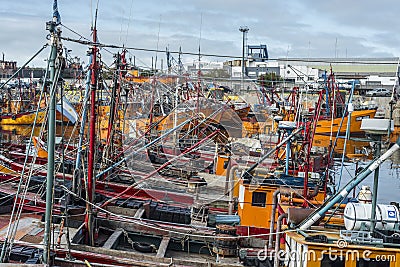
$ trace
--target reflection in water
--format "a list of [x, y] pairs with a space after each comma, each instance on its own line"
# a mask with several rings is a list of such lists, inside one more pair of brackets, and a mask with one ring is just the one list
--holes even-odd
[[391, 158], [392, 164], [393, 166], [391, 167], [398, 169], [400, 168], [400, 153], [398, 150]]
[[[391, 168], [391, 161], [386, 161], [380, 166], [379, 171], [378, 196], [378, 203], [384, 204], [388, 204], [393, 201], [400, 202], [400, 168]], [[356, 164], [352, 164], [345, 167], [346, 171], [343, 173], [342, 186], [346, 183], [352, 178], [354, 177], [355, 168]], [[373, 180], [374, 174], [372, 173], [359, 185], [356, 191], [357, 192], [360, 190], [362, 185], [369, 185], [372, 191], [373, 185]], [[369, 162], [359, 162], [358, 166], [365, 167]], [[353, 193], [350, 193], [351, 196]]]
[[[378, 203], [387, 204], [393, 201], [400, 202], [400, 152], [398, 151], [388, 160], [380, 166], [379, 171], [378, 198]], [[344, 165], [340, 188], [344, 186], [350, 179], [354, 178], [357, 169], [366, 167], [373, 157], [374, 149], [373, 151], [372, 143], [363, 141], [348, 140], [346, 146], [346, 158], [347, 160]], [[341, 164], [341, 156], [343, 152], [344, 143], [344, 139], [339, 138], [335, 150], [335, 154], [337, 158], [334, 170], [334, 177], [337, 182], [340, 175]], [[330, 143], [329, 136], [316, 135], [313, 144], [316, 148], [316, 151], [327, 152]], [[350, 193], [349, 196], [357, 196], [358, 191], [360, 190], [362, 185], [369, 185], [372, 191], [373, 185], [373, 178], [374, 174], [372, 173], [359, 185], [355, 191]], [[388, 147], [384, 146], [382, 148], [382, 154], [386, 151]]]

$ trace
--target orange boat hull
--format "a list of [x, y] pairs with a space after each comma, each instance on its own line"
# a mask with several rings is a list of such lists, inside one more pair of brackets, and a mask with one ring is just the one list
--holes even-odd
[[[347, 131], [348, 117], [349, 116], [345, 116], [341, 128], [340, 126], [342, 118], [337, 118], [333, 120], [319, 120], [317, 124], [316, 131], [315, 133], [318, 134], [330, 135], [331, 133], [335, 135], [340, 129], [340, 133], [343, 134]], [[361, 123], [362, 119], [374, 118], [376, 110], [361, 110], [357, 111], [353, 111], [351, 115], [350, 128], [350, 134], [360, 134], [365, 133], [361, 129]]]

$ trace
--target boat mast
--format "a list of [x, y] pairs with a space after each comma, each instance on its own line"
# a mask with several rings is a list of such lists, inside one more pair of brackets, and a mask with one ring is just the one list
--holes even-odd
[[[310, 164], [311, 150], [315, 134], [316, 129], [320, 114], [322, 101], [323, 91], [320, 91], [319, 96], [316, 107], [315, 106], [313, 121], [309, 122], [306, 122], [307, 127], [306, 128], [306, 132], [305, 145], [307, 146], [306, 155], [306, 166], [304, 172], [304, 178], [303, 195], [306, 200], [308, 197], [308, 176], [310, 169]], [[306, 201], [303, 203], [306, 204]]]
[[109, 122], [108, 126], [105, 153], [105, 158], [104, 160], [109, 157], [112, 152], [113, 148], [114, 126], [114, 122], [116, 115], [118, 119], [118, 101], [117, 90], [119, 91], [120, 84], [121, 62], [122, 57], [119, 51], [116, 55], [116, 72], [114, 77], [113, 86], [111, 94], [110, 113]]
[[47, 141], [48, 151], [48, 165], [46, 185], [46, 206], [45, 221], [44, 244], [43, 262], [47, 265], [50, 263], [50, 254], [51, 232], [51, 223], [53, 196], [54, 170], [55, 142], [55, 126], [56, 116], [55, 112], [56, 104], [56, 91], [58, 79], [56, 76], [56, 67], [57, 49], [59, 45], [59, 40], [60, 30], [55, 27], [60, 24], [60, 18], [57, 7], [57, 0], [54, 0], [53, 7], [53, 17], [52, 21], [46, 23], [46, 29], [49, 30], [51, 38], [51, 51], [49, 60], [50, 74], [50, 79], [52, 82], [50, 93], [48, 116], [48, 136]]
[[[337, 189], [339, 190], [342, 177], [347, 147], [347, 142], [350, 138], [351, 124], [351, 115], [354, 110], [354, 108], [352, 102], [355, 87], [355, 83], [353, 80], [352, 85], [352, 87], [350, 93], [349, 99], [346, 107], [345, 114], [346, 112], [348, 113], [347, 118], [347, 123], [346, 130], [344, 138], [344, 142], [342, 155], [340, 173]], [[340, 131], [338, 130], [337, 136], [338, 136]]]
[[86, 235], [89, 246], [94, 244], [92, 226], [93, 228], [93, 221], [92, 208], [91, 204], [93, 200], [94, 196], [94, 165], [95, 143], [95, 137], [96, 115], [96, 98], [97, 76], [98, 65], [97, 62], [97, 31], [96, 26], [98, 9], [96, 9], [93, 31], [92, 62], [91, 67], [91, 82], [90, 86], [91, 92], [91, 106], [90, 117], [89, 140], [88, 167], [87, 184], [87, 211], [85, 218]]
[[79, 133], [78, 149], [76, 158], [74, 174], [73, 175], [72, 190], [76, 195], [81, 196], [81, 178], [82, 174], [81, 171], [81, 167], [82, 163], [81, 163], [83, 147], [83, 142], [87, 117], [87, 109], [88, 111], [87, 105], [89, 97], [91, 74], [92, 72], [90, 67], [91, 67], [93, 59], [93, 55], [89, 55], [89, 66], [87, 74], [86, 79], [85, 93], [82, 105], [82, 115]]

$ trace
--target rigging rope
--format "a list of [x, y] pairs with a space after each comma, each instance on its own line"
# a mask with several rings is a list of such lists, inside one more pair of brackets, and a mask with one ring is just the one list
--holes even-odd
[[[24, 173], [28, 159], [28, 154], [27, 152], [24, 162], [20, 178], [20, 181], [18, 185], [16, 196], [12, 211], [11, 213], [10, 220], [7, 230], [6, 236], [3, 245], [0, 257], [0, 261], [3, 262], [7, 253], [9, 248], [11, 248], [18, 224], [21, 210], [19, 206], [17, 211], [15, 216], [14, 214], [17, 204], [17, 199], [20, 192], [25, 182], [25, 187], [23, 197], [20, 201], [21, 203], [25, 197], [28, 186], [30, 179], [30, 175], [26, 181]], [[32, 140], [34, 131], [40, 108], [40, 103], [43, 95], [48, 72], [49, 68], [49, 61], [48, 61], [43, 85], [39, 99], [39, 101], [35, 115], [35, 118], [29, 141], [29, 147], [33, 144]], [[12, 224], [14, 217], [14, 215], [16, 219], [16, 223]], [[45, 47], [44, 45], [39, 51], [41, 52]], [[10, 238], [10, 244], [7, 243]], [[36, 56], [40, 53], [36, 53], [35, 56]], [[33, 59], [32, 57], [28, 62]]]
[[[19, 224], [20, 216], [21, 216], [24, 204], [24, 200], [25, 200], [28, 188], [29, 183], [32, 176], [32, 173], [34, 168], [30, 168], [30, 172], [27, 180], [24, 189], [22, 197], [18, 206], [18, 209], [16, 217], [16, 223], [13, 224], [14, 228], [11, 234], [10, 243], [10, 247], [12, 247], [15, 236], [17, 232], [17, 229]], [[55, 81], [58, 81], [58, 78], [60, 74], [61, 70], [60, 68], [57, 68], [55, 76]], [[37, 153], [33, 156], [32, 162], [34, 163], [36, 159], [37, 155]], [[53, 82], [52, 87], [57, 87], [57, 82]], [[23, 168], [23, 170], [24, 170], [26, 166], [26, 161]], [[32, 131], [31, 138], [33, 137], [33, 129]], [[27, 161], [28, 155], [28, 154], [27, 154], [26, 159]], [[45, 124], [42, 124], [42, 128], [43, 126]], [[32, 141], [32, 140], [33, 139], [29, 140]], [[18, 198], [18, 193], [17, 196]]]

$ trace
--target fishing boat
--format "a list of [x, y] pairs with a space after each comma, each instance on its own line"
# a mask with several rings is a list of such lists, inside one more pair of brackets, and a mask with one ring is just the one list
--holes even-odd
[[[353, 83], [350, 92], [343, 92], [339, 90], [338, 85], [335, 80], [335, 77], [332, 71], [326, 80], [325, 93], [326, 94], [324, 106], [322, 112], [322, 118], [320, 118], [317, 126], [316, 133], [320, 134], [338, 136], [348, 132], [349, 136], [363, 135], [364, 133], [361, 129], [361, 121], [364, 119], [373, 119], [377, 111], [377, 107], [363, 106], [357, 106], [353, 104], [353, 100], [355, 85], [354, 81]], [[348, 98], [346, 102], [346, 93], [348, 93]]]
[[[0, 116], [0, 124], [3, 125], [32, 125], [35, 120], [36, 116], [36, 112], [33, 112], [28, 111], [24, 112], [19, 112], [15, 114], [4, 114]], [[39, 123], [43, 123], [45, 119], [45, 116], [46, 112], [44, 111], [40, 111], [37, 116], [38, 118], [36, 121]]]
[[[19, 79], [18, 85], [13, 88], [7, 85], [18, 73], [25, 66], [43, 50], [47, 46], [43, 46], [35, 55], [0, 86], [1, 89], [6, 88], [1, 97], [1, 104], [0, 125], [33, 125], [33, 123], [40, 124], [44, 123], [46, 119], [47, 110], [44, 108], [46, 104], [43, 98], [43, 93], [46, 89], [44, 84], [42, 90], [38, 95], [37, 83], [30, 83], [29, 86], [23, 86]], [[57, 107], [57, 115], [59, 120], [65, 122], [70, 122], [75, 123], [77, 119], [77, 113], [67, 98], [63, 97]]]
[[[348, 123], [350, 127], [349, 131], [352, 136], [359, 136], [364, 134], [364, 131], [361, 130], [361, 125], [362, 119], [374, 118], [376, 113], [376, 109], [372, 109], [370, 110], [356, 110], [351, 113], [351, 116], [347, 115], [342, 118], [336, 118], [332, 120], [330, 119], [323, 119], [319, 120], [317, 125], [316, 134], [327, 135], [331, 135], [331, 133], [336, 134], [338, 133], [343, 135], [346, 133]], [[350, 122], [349, 120], [350, 117]]]
[[[378, 144], [378, 149], [375, 153], [376, 157], [352, 179], [333, 194], [320, 205], [307, 209], [282, 206], [277, 220], [275, 241], [271, 238], [268, 246], [258, 252], [258, 258], [265, 262], [273, 263], [273, 266], [296, 266], [300, 264], [306, 266], [346, 266], [350, 264], [356, 266], [370, 265], [375, 266], [394, 266], [397, 262], [397, 257], [400, 253], [398, 241], [400, 216], [398, 202], [391, 202], [387, 204], [378, 204], [377, 192], [379, 173], [379, 165], [399, 150], [400, 139], [381, 156], [379, 150], [381, 139], [374, 139]], [[387, 133], [387, 121], [375, 120], [365, 120], [362, 128], [370, 134], [383, 135]], [[363, 186], [356, 198], [347, 196], [372, 173], [374, 173], [373, 193], [368, 186]]]
[[[109, 265], [128, 266], [180, 265], [188, 266], [271, 266], [279, 257], [264, 261], [258, 251], [275, 251], [274, 244], [279, 247], [280, 228], [288, 210], [303, 219], [325, 205], [328, 196], [338, 196], [328, 170], [332, 163], [328, 155], [312, 153], [312, 146], [322, 105], [318, 105], [311, 116], [305, 116], [297, 121], [277, 120], [279, 132], [277, 144], [263, 151], [250, 151], [253, 142], [243, 140], [243, 119], [228, 105], [198, 96], [174, 106], [161, 95], [149, 94], [151, 100], [141, 105], [143, 111], [148, 104], [151, 113], [142, 130], [134, 136], [125, 135], [118, 122], [134, 111], [125, 110], [132, 90], [127, 90], [125, 102], [121, 100], [124, 86], [123, 71], [126, 66], [121, 63], [120, 53], [116, 54], [114, 82], [111, 89], [109, 105], [99, 106], [97, 97], [101, 78], [99, 50], [96, 25], [97, 9], [90, 52], [90, 67], [87, 72], [87, 83], [82, 103], [79, 133], [76, 144], [56, 144], [56, 96], [58, 76], [61, 70], [56, 64], [50, 64], [51, 88], [47, 121], [47, 141], [45, 145], [31, 133], [29, 142], [37, 151], [30, 156], [26, 155], [20, 163], [6, 156], [0, 156], [3, 168], [0, 196], [5, 202], [0, 228], [2, 247], [0, 262], [43, 263], [48, 265], [67, 266]], [[62, 59], [57, 50], [61, 45], [60, 21], [55, 0], [53, 19], [47, 25], [51, 39], [50, 63]], [[36, 164], [41, 152], [47, 157], [45, 164]], [[108, 122], [107, 127], [99, 125], [99, 115]], [[153, 115], [157, 103], [161, 117]], [[98, 128], [108, 129], [104, 135], [99, 135]], [[158, 92], [154, 82], [148, 91]], [[385, 159], [387, 155], [370, 165], [375, 166]], [[273, 242], [274, 233], [278, 234], [278, 242]], [[335, 202], [336, 207], [343, 208], [343, 204]], [[397, 143], [390, 153], [399, 148]], [[135, 107], [139, 102], [133, 98]], [[208, 169], [210, 161], [214, 166]], [[291, 238], [288, 230], [286, 238]], [[251, 144], [243, 149], [245, 143]]]
[[214, 84], [210, 86], [212, 87], [207, 88], [207, 94], [204, 96], [207, 98], [215, 99], [224, 103], [227, 103], [235, 112], [242, 120], [248, 120], [248, 115], [250, 111], [251, 107], [250, 105], [243, 100], [238, 97], [240, 96], [229, 94], [233, 91], [231, 89], [225, 86], [217, 86]]
[[[21, 105], [15, 105], [17, 109], [11, 110], [7, 113], [2, 113], [0, 116], [0, 125], [33, 125], [33, 123], [40, 124], [44, 123], [46, 119], [46, 115], [47, 111], [43, 109], [35, 110], [30, 110], [28, 109], [24, 110], [20, 109]], [[77, 119], [78, 115], [74, 108], [66, 98], [63, 98], [63, 104], [57, 104], [57, 115], [58, 119], [62, 122], [66, 122], [75, 123]], [[61, 110], [61, 106], [63, 106], [63, 110]]]
[[[347, 192], [363, 179], [367, 173], [374, 169], [374, 165], [370, 165], [369, 170], [356, 176], [353, 184], [349, 184], [322, 207], [314, 211], [302, 221], [290, 215], [293, 210], [288, 210], [286, 214], [288, 222], [297, 224], [298, 231], [292, 231], [287, 227], [285, 231], [285, 246], [281, 244], [278, 232], [282, 229], [278, 225], [275, 252], [279, 252], [281, 245], [286, 251], [285, 256], [275, 260], [277, 265], [279, 261], [285, 266], [294, 266], [293, 262], [300, 262], [308, 266], [318, 266], [334, 264], [340, 266], [344, 266], [348, 264], [356, 265], [369, 264], [375, 266], [395, 266], [400, 255], [398, 226], [399, 222], [399, 209], [398, 202], [392, 202], [388, 204], [378, 204], [373, 201], [368, 187], [361, 192], [356, 203], [348, 202], [342, 210], [343, 214], [328, 215], [328, 209], [339, 202]], [[321, 218], [323, 216], [328, 218], [326, 223], [318, 223], [317, 217]]]
[[343, 136], [348, 132], [350, 136], [357, 136], [359, 137], [365, 135], [365, 132], [361, 130], [361, 121], [364, 119], [370, 119], [374, 118], [377, 111], [377, 106], [368, 104], [364, 105], [357, 105], [353, 104], [354, 91], [355, 85], [353, 85], [350, 91], [341, 91], [336, 83], [334, 74], [332, 72], [328, 76], [325, 82], [325, 87], [317, 94], [319, 95], [318, 99], [308, 100], [304, 100], [304, 95], [298, 87], [294, 87], [286, 101], [281, 104], [277, 116], [282, 117], [283, 120], [289, 121], [293, 121], [296, 119], [294, 115], [300, 107], [303, 107], [303, 113], [313, 113], [315, 109], [319, 109], [320, 111], [317, 118], [318, 122], [315, 133], [318, 135], [335, 136]]

